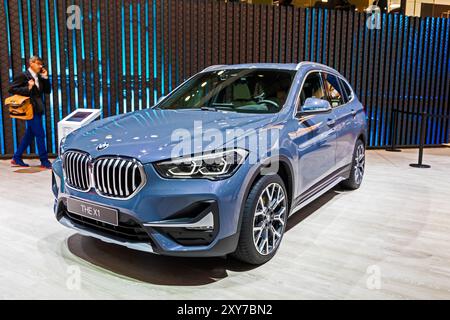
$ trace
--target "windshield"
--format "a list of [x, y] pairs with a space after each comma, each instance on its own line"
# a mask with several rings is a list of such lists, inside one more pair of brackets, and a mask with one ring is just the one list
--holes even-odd
[[221, 70], [212, 72], [200, 73], [182, 86], [171, 95], [162, 101], [157, 107], [163, 109], [193, 109], [213, 111], [229, 111], [245, 113], [276, 113], [280, 111], [285, 102], [296, 71], [280, 70], [254, 69], [235, 69], [233, 70]]

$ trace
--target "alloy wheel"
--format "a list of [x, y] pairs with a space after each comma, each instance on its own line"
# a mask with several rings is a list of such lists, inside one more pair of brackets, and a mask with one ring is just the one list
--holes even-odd
[[262, 192], [258, 200], [255, 211], [253, 225], [253, 240], [256, 250], [262, 255], [268, 255], [275, 251], [278, 247], [285, 229], [285, 225], [287, 209], [287, 202], [285, 192], [282, 186], [277, 183], [271, 183]]
[[363, 144], [359, 144], [356, 151], [355, 160], [355, 181], [358, 185], [361, 184], [363, 178], [365, 167], [365, 148]]

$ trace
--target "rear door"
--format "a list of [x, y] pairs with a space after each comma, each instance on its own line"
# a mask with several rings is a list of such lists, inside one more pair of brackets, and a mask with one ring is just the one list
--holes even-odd
[[349, 103], [352, 97], [347, 93], [340, 77], [329, 73], [323, 73], [323, 80], [336, 120], [335, 128], [336, 138], [336, 168], [339, 169], [351, 163], [355, 141], [354, 140], [353, 124], [356, 113], [352, 108], [352, 104]]

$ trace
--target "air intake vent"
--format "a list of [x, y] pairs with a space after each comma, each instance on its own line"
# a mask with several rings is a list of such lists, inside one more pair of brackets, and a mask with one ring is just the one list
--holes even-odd
[[117, 198], [127, 198], [133, 195], [144, 183], [144, 173], [141, 165], [137, 161], [118, 158], [104, 158], [94, 161], [93, 171], [94, 181], [97, 192], [105, 196]]
[[67, 184], [72, 187], [78, 189], [82, 191], [88, 191], [90, 188], [90, 181], [89, 164], [90, 160], [88, 155], [84, 153], [71, 151], [64, 154], [63, 162], [66, 180]]

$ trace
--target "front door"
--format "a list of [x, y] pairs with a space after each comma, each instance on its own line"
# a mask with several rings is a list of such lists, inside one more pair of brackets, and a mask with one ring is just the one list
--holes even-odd
[[[299, 114], [296, 120], [298, 124], [293, 127], [297, 130], [290, 133], [292, 141], [297, 145], [298, 159], [298, 172], [299, 176], [297, 189], [302, 193], [306, 191], [332, 173], [335, 168], [336, 144], [336, 134], [334, 127], [336, 119], [334, 115], [331, 111], [330, 113], [304, 114]], [[327, 95], [325, 90], [320, 72], [314, 72], [308, 74], [300, 93], [298, 111], [302, 111], [302, 108], [307, 98], [312, 97], [327, 100]]]

